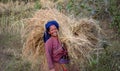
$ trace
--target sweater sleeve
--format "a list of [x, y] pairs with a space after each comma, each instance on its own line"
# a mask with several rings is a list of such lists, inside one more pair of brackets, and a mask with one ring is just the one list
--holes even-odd
[[48, 64], [49, 69], [55, 68], [54, 67], [52, 56], [52, 46], [51, 42], [46, 42], [45, 45], [45, 51]]

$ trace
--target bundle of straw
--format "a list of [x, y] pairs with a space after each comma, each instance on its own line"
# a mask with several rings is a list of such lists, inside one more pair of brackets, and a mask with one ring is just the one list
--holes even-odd
[[[64, 43], [67, 47], [70, 58], [70, 65], [68, 66], [72, 66], [70, 70], [75, 71], [79, 70], [80, 66], [82, 66], [82, 64], [84, 64], [88, 63], [91, 58], [90, 53], [97, 45], [99, 40], [99, 35], [101, 30], [99, 26], [98, 26], [96, 21], [92, 19], [81, 19], [77, 21], [68, 17], [63, 14], [59, 12], [55, 9], [49, 9], [45, 10], [40, 10], [34, 14], [33, 18], [27, 19], [26, 23], [25, 30], [23, 33], [24, 36], [26, 40], [25, 40], [23, 48], [23, 56], [28, 58], [32, 63], [40, 61], [39, 63], [43, 64], [41, 65], [46, 65], [46, 61], [43, 60], [46, 60], [45, 53], [43, 38], [43, 34], [45, 30], [44, 27], [44, 26], [47, 22], [51, 20], [55, 20], [60, 24], [59, 37], [62, 43]], [[76, 64], [76, 68], [74, 70], [73, 66], [75, 66]], [[42, 71], [46, 71], [44, 70], [42, 69]]]

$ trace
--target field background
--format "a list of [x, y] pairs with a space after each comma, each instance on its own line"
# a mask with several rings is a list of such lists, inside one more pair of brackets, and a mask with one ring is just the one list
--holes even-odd
[[86, 71], [120, 71], [120, 1], [118, 0], [0, 0], [0, 71], [38, 71], [40, 70], [39, 67], [33, 68], [31, 68], [31, 64], [30, 63], [25, 61], [21, 58], [22, 54], [23, 41], [25, 41], [21, 38], [24, 37], [21, 35], [23, 30], [22, 28], [24, 27], [23, 22], [25, 19], [30, 18], [35, 15], [34, 14], [35, 12], [41, 9], [53, 8], [53, 7], [57, 9], [64, 14], [68, 16], [76, 19], [87, 18], [92, 18], [97, 20], [101, 23], [99, 24], [104, 31], [106, 35], [104, 41], [108, 44], [103, 46], [104, 50], [102, 51], [105, 51], [98, 55], [100, 56], [95, 56], [93, 55], [94, 60], [87, 66]]

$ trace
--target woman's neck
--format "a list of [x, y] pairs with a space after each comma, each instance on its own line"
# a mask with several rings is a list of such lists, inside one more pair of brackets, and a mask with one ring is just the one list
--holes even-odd
[[58, 39], [58, 36], [50, 36], [53, 38]]

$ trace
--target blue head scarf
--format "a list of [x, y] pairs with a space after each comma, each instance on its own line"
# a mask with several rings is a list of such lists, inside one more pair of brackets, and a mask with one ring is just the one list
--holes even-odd
[[57, 21], [54, 20], [47, 22], [45, 25], [46, 32], [45, 30], [44, 35], [43, 38], [45, 43], [51, 36], [48, 32], [50, 27], [50, 26], [55, 25], [58, 30], [59, 30], [59, 23], [58, 25]]

